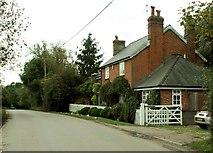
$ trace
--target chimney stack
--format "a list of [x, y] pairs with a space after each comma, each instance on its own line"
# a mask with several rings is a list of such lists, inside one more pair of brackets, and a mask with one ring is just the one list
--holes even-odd
[[125, 41], [123, 40], [118, 40], [118, 36], [116, 34], [115, 39], [113, 42], [113, 56], [120, 52], [124, 47], [125, 49]]
[[195, 51], [196, 47], [195, 42], [196, 42], [195, 35], [195, 31], [194, 29], [190, 29], [189, 31], [189, 29], [185, 29], [184, 33], [185, 31], [184, 37], [187, 41], [187, 42], [186, 57], [191, 60], [192, 60], [192, 62], [195, 57]]
[[157, 14], [156, 16], [155, 13], [155, 7], [153, 6], [151, 6], [151, 15], [148, 19], [148, 38], [150, 42], [149, 57], [149, 63], [148, 67], [150, 73], [151, 72], [156, 68], [162, 63], [164, 59], [163, 42], [164, 41], [163, 36], [163, 26], [164, 18], [160, 16], [160, 10], [156, 10]]
[[157, 14], [157, 16], [160, 16], [160, 12], [162, 12], [160, 10], [156, 10]]
[[151, 6], [151, 16], [154, 16], [155, 7], [153, 6]]

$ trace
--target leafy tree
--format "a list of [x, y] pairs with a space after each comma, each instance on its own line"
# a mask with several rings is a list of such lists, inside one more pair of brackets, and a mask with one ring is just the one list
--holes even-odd
[[81, 80], [80, 76], [76, 73], [75, 69], [73, 69], [69, 67], [63, 69], [60, 74], [55, 74], [47, 78], [42, 80], [43, 94], [43, 107], [45, 111], [69, 111], [69, 104], [74, 102], [75, 98], [79, 95], [79, 93], [76, 87], [79, 86], [80, 83], [82, 83]]
[[5, 88], [1, 87], [0, 99], [2, 100], [2, 106], [5, 107], [10, 107], [11, 105], [11, 104], [8, 98], [9, 98], [9, 94], [8, 90], [4, 87]]
[[20, 83], [11, 83], [11, 84], [3, 88], [2, 92], [3, 96], [2, 99], [3, 97], [2, 101], [3, 99], [3, 106], [5, 107], [9, 107], [14, 106], [16, 108], [21, 108], [20, 102], [20, 98], [19, 93], [20, 95], [20, 89], [22, 88], [22, 84]]
[[194, 1], [186, 8], [182, 9], [182, 16], [180, 20], [180, 24], [189, 30], [194, 30], [196, 35], [196, 45], [199, 52], [200, 52], [208, 59], [209, 65], [212, 65], [213, 57], [213, 52], [212, 48], [213, 44], [213, 30], [212, 32], [213, 26], [213, 20], [212, 15], [213, 17], [213, 11], [212, 2], [208, 2]]
[[[196, 1], [191, 3], [186, 9], [182, 9], [181, 25], [183, 25], [186, 29], [193, 30], [195, 31], [197, 42], [196, 42], [198, 51], [204, 55], [208, 60], [208, 66], [209, 67], [204, 70], [202, 78], [204, 83], [203, 85], [207, 90], [207, 98], [206, 105], [208, 110], [213, 110], [213, 105], [212, 101], [213, 97], [213, 68], [213, 48], [212, 50], [213, 42], [213, 20], [212, 15], [213, 17], [213, 12], [212, 1], [204, 3], [200, 1]], [[211, 119], [211, 125], [213, 125], [213, 119]], [[212, 136], [211, 142], [213, 143], [213, 138]]]
[[107, 106], [111, 107], [112, 106], [117, 103], [118, 103], [119, 99], [119, 95], [116, 93], [111, 91], [114, 91], [110, 89], [112, 88], [112, 84], [112, 82], [111, 84], [110, 82], [105, 84], [100, 88], [100, 93], [101, 101], [107, 104]]
[[88, 78], [83, 84], [81, 84], [78, 88], [80, 92], [83, 96], [88, 98], [91, 99], [94, 93], [93, 92], [93, 86], [96, 81], [97, 80], [93, 77]]
[[25, 9], [20, 8], [16, 2], [14, 1], [0, 0], [0, 49], [0, 67], [4, 67], [9, 64], [14, 64], [16, 58], [19, 54], [20, 49], [21, 50], [24, 43], [22, 39], [21, 38], [22, 33], [28, 28], [29, 24], [29, 23], [23, 13]]
[[87, 38], [82, 40], [82, 47], [83, 48], [79, 49], [79, 54], [77, 54], [77, 59], [75, 63], [77, 64], [80, 74], [86, 77], [89, 77], [96, 73], [98, 73], [100, 64], [102, 63], [103, 59], [102, 60], [103, 54], [99, 54], [100, 49], [98, 48], [98, 44], [94, 38], [92, 38], [92, 34], [89, 33]]
[[37, 106], [41, 105], [42, 101], [41, 97], [42, 89], [40, 84], [40, 80], [44, 77], [43, 64], [43, 60], [40, 58], [33, 58], [30, 62], [26, 63], [24, 67], [24, 71], [23, 74], [20, 75], [21, 79], [22, 80], [24, 85], [29, 89], [30, 93], [29, 92], [30, 98], [30, 102], [31, 100], [32, 106], [38, 107]]

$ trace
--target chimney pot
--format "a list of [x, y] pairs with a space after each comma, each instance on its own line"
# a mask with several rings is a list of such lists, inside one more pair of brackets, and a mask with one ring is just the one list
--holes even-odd
[[151, 6], [151, 16], [154, 16], [155, 7], [153, 6]]
[[156, 10], [157, 14], [157, 16], [160, 16], [160, 12], [162, 12], [160, 10]]
[[115, 36], [115, 40], [118, 40], [118, 36], [116, 34]]

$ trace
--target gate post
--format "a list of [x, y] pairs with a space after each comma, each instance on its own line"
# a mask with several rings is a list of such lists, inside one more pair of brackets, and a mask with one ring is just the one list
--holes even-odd
[[142, 103], [140, 105], [140, 125], [145, 125], [145, 107], [144, 109], [145, 105], [146, 104]]

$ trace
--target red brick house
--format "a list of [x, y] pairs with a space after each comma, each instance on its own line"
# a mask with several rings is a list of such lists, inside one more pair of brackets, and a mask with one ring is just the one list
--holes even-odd
[[123, 76], [127, 79], [134, 90], [140, 92], [142, 97], [142, 103], [146, 100], [147, 96], [150, 91], [155, 89], [160, 90], [161, 100], [161, 104], [178, 105], [182, 105], [184, 111], [192, 110], [194, 111], [202, 108], [203, 104], [203, 88], [196, 78], [202, 73], [200, 71], [207, 61], [200, 53], [195, 50], [194, 37], [193, 31], [186, 31], [184, 37], [179, 34], [171, 25], [164, 27], [163, 22], [164, 22], [164, 18], [160, 16], [160, 12], [158, 9], [155, 16], [155, 8], [151, 6], [152, 12], [148, 20], [148, 35], [133, 42], [126, 46], [124, 40], [119, 40], [117, 36], [113, 42], [113, 57], [101, 66], [101, 79], [102, 85], [109, 81], [112, 82], [117, 76]]

